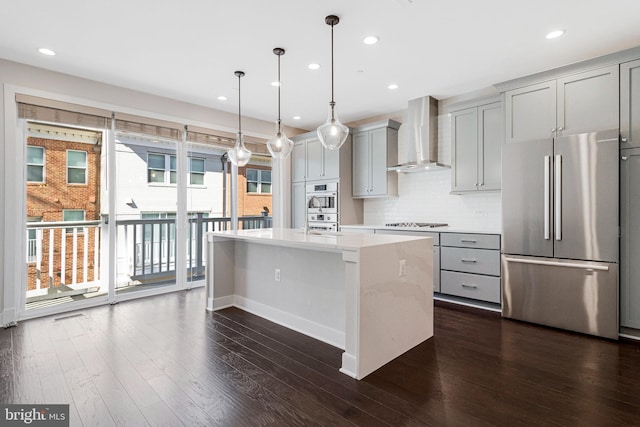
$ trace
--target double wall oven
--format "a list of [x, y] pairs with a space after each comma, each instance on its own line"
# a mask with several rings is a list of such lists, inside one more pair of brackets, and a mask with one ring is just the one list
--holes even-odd
[[319, 184], [306, 184], [306, 211], [308, 226], [309, 230], [338, 231], [339, 220], [338, 215], [338, 182], [331, 182]]

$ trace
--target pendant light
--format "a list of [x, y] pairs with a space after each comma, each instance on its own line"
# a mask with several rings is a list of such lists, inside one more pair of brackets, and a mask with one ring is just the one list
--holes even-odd
[[235, 71], [234, 73], [238, 78], [238, 129], [236, 142], [234, 147], [228, 150], [228, 158], [233, 164], [239, 167], [243, 167], [249, 162], [252, 152], [245, 147], [241, 130], [241, 94], [240, 79], [246, 74], [242, 71]]
[[274, 48], [273, 52], [278, 58], [278, 78], [277, 82], [278, 92], [278, 118], [276, 124], [276, 134], [268, 141], [267, 146], [269, 151], [274, 158], [282, 159], [287, 157], [292, 150], [294, 143], [286, 137], [281, 121], [280, 100], [281, 85], [280, 68], [280, 58], [286, 51], [282, 48]]
[[338, 150], [344, 143], [349, 133], [349, 129], [339, 121], [335, 111], [334, 90], [334, 71], [333, 58], [334, 54], [333, 41], [333, 27], [339, 23], [339, 18], [334, 15], [330, 15], [325, 18], [325, 23], [331, 26], [331, 101], [329, 104], [329, 112], [327, 121], [317, 129], [317, 134], [323, 146], [328, 149], [333, 150]]

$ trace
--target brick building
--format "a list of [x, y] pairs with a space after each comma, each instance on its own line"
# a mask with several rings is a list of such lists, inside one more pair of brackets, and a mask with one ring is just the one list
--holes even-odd
[[253, 164], [238, 168], [238, 216], [255, 216], [262, 215], [265, 210], [271, 215], [272, 211], [272, 195], [271, 168], [270, 161], [262, 161], [258, 158], [252, 159]]
[[[28, 222], [90, 221], [100, 219], [100, 151], [101, 133], [55, 126], [29, 123], [29, 135], [27, 139], [27, 200], [26, 213]], [[68, 284], [72, 281], [74, 255], [80, 271], [87, 268], [88, 277], [94, 278], [94, 250], [98, 250], [99, 243], [93, 233], [77, 229], [75, 245], [73, 229], [57, 228], [53, 230], [28, 228], [28, 290], [36, 289], [36, 280], [40, 276], [42, 289], [49, 287], [49, 277], [53, 277], [53, 285]], [[38, 274], [36, 262], [36, 241], [40, 242], [40, 270]], [[87, 239], [87, 265], [82, 265], [84, 258], [85, 239]], [[49, 270], [49, 255], [53, 253], [53, 275]], [[63, 247], [64, 245], [65, 271], [61, 272]], [[50, 241], [54, 241], [53, 252], [50, 251]], [[65, 243], [62, 244], [63, 232]], [[72, 250], [76, 247], [75, 256]]]

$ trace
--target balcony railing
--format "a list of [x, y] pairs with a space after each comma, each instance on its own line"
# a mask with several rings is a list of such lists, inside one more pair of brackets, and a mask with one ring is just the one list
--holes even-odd
[[[101, 221], [96, 221], [62, 222], [27, 222], [26, 241], [26, 261], [28, 265], [28, 299], [44, 299], [60, 296], [60, 290], [77, 293], [98, 287], [100, 274], [99, 253], [101, 234]], [[118, 249], [118, 286], [158, 281], [165, 279], [175, 281], [176, 258], [175, 219], [133, 219], [135, 220], [116, 220]], [[206, 218], [198, 213], [189, 219], [187, 230], [187, 260], [188, 276], [193, 280], [204, 277], [204, 261], [203, 240], [205, 232], [231, 229], [231, 217]], [[272, 227], [272, 218], [267, 216], [245, 216], [238, 218], [238, 227], [242, 229], [268, 228]], [[55, 287], [56, 293], [51, 292]]]
[[66, 221], [64, 222], [28, 222], [26, 231], [27, 245], [26, 259], [28, 264], [27, 291], [34, 297], [43, 296], [45, 292], [37, 292], [46, 289], [51, 291], [53, 287], [65, 288], [69, 290], [92, 286], [98, 282], [99, 274], [99, 259], [100, 221]]

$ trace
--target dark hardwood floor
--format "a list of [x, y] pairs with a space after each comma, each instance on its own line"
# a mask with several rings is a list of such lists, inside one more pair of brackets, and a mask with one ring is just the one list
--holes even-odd
[[517, 426], [559, 425], [568, 426], [640, 426], [640, 342], [626, 341], [615, 342], [503, 319], [499, 315], [440, 302], [435, 303], [435, 336], [358, 382], [338, 372], [342, 351], [237, 309], [228, 309], [213, 313], [205, 312], [205, 290], [198, 289], [85, 310], [75, 313], [20, 322], [18, 326], [0, 331], [0, 403], [70, 403], [71, 425], [194, 426], [316, 425], [469, 426], [492, 425]]

